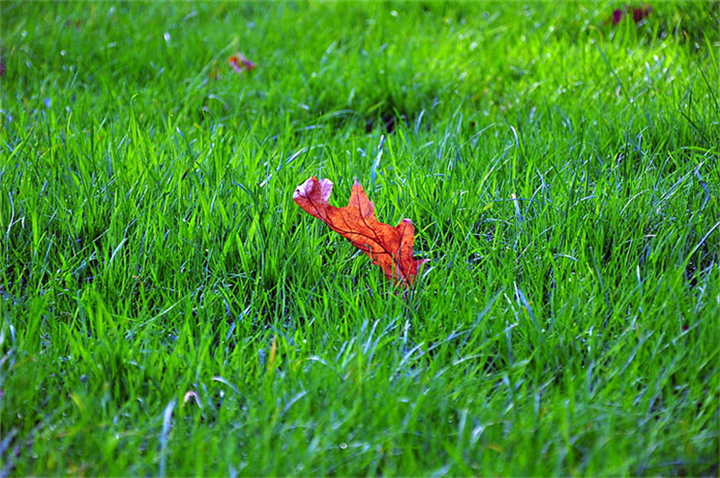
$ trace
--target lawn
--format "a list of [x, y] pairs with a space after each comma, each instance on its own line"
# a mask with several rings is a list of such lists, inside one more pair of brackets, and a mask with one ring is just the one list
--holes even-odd
[[[720, 195], [719, 2], [471, 2], [306, 3], [0, 2], [0, 477], [9, 476], [628, 476], [717, 476], [720, 423]], [[393, 226], [408, 217], [415, 225], [415, 256], [426, 260], [411, 287], [389, 281], [367, 256], [293, 202], [293, 192], [312, 175], [335, 183], [330, 204], [345, 206], [356, 178], [375, 205], [378, 220]], [[241, 51], [255, 67], [233, 68], [228, 60]]]

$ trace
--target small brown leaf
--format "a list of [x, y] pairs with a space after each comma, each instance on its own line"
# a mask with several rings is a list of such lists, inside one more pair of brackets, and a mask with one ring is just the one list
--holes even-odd
[[333, 231], [337, 232], [370, 257], [373, 263], [380, 267], [387, 278], [408, 286], [412, 285], [418, 272], [419, 266], [428, 261], [415, 259], [413, 255], [414, 227], [410, 219], [404, 219], [395, 227], [377, 221], [374, 211], [374, 204], [370, 201], [361, 185], [356, 180], [347, 207], [338, 208], [331, 206], [328, 201], [332, 191], [333, 184], [330, 180], [311, 177], [294, 191], [293, 200], [307, 213], [325, 222]]

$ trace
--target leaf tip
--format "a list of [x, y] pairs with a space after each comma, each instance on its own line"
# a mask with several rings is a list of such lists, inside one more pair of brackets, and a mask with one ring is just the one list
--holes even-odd
[[293, 194], [293, 199], [296, 200], [300, 198], [315, 197], [320, 197], [324, 202], [328, 200], [332, 191], [333, 184], [331, 180], [325, 179], [318, 180], [315, 176], [312, 176], [302, 184], [296, 188]]

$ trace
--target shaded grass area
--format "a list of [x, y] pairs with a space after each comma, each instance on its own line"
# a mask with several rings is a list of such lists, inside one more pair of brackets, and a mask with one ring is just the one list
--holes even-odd
[[[656, 3], [646, 20], [612, 25], [612, 3], [416, 3], [286, 4], [2, 3], [2, 102], [0, 352], [3, 475], [622, 475], [717, 475], [720, 318], [720, 204], [717, 2]], [[418, 256], [431, 259], [411, 293], [397, 293], [364, 256], [299, 210], [290, 200], [295, 187], [313, 174], [335, 181], [335, 204], [343, 204], [355, 177], [363, 183], [383, 223], [411, 217], [416, 226]], [[238, 49], [258, 65], [250, 75], [236, 75], [226, 62]]]

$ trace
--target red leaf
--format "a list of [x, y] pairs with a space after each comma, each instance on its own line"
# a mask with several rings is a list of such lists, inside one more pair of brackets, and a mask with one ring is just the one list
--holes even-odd
[[649, 16], [652, 11], [652, 7], [648, 5], [642, 5], [633, 9], [633, 20], [636, 24]]
[[402, 283], [406, 286], [411, 286], [417, 275], [419, 266], [428, 260], [418, 260], [413, 257], [414, 227], [410, 219], [404, 219], [395, 227], [377, 221], [374, 211], [374, 204], [370, 201], [361, 185], [356, 180], [347, 206], [340, 208], [332, 207], [328, 201], [332, 191], [333, 184], [330, 180], [311, 177], [294, 191], [293, 200], [307, 213], [325, 222], [334, 231], [340, 234], [370, 257], [373, 263], [380, 266], [387, 278]]
[[[636, 24], [640, 22], [649, 16], [653, 9], [650, 5], [642, 4], [637, 7], [632, 8], [632, 16], [633, 20]], [[613, 10], [612, 17], [612, 22], [613, 26], [618, 25], [629, 12], [627, 5], [622, 8]]]
[[255, 64], [251, 61], [246, 58], [242, 53], [239, 52], [229, 58], [229, 64], [236, 72], [240, 74], [244, 71], [249, 72], [255, 68]]

